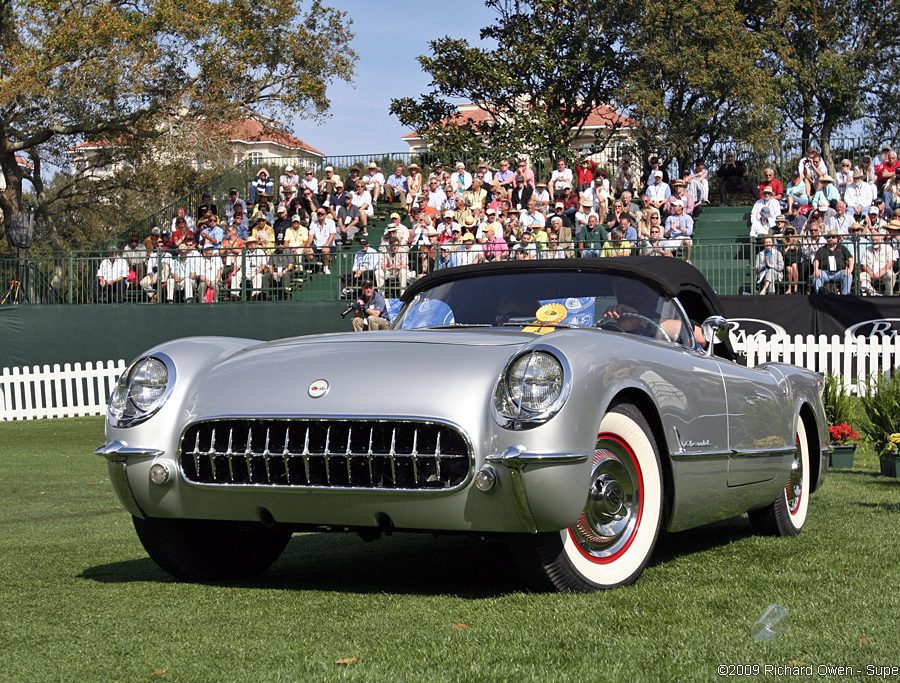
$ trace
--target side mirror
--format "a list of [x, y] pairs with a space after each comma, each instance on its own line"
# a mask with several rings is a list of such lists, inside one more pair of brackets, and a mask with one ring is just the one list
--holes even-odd
[[707, 355], [712, 355], [714, 345], [718, 342], [722, 342], [727, 341], [729, 334], [733, 327], [733, 323], [721, 316], [711, 316], [703, 321], [701, 328], [703, 337], [707, 343], [706, 352]]

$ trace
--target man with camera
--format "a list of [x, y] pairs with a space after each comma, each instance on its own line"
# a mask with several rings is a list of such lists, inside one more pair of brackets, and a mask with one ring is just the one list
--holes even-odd
[[362, 283], [361, 295], [342, 315], [353, 311], [354, 315], [352, 325], [354, 332], [363, 332], [367, 327], [369, 331], [384, 330], [389, 329], [389, 322], [387, 318], [387, 308], [385, 300], [381, 293], [376, 291], [372, 282], [367, 280]]

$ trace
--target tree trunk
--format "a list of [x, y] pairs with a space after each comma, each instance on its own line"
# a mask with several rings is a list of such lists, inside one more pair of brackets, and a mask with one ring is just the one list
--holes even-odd
[[0, 211], [2, 211], [2, 220], [0, 220], [0, 241], [6, 236], [6, 229], [12, 219], [20, 211], [22, 196], [22, 171], [17, 162], [15, 152], [0, 152], [0, 170], [3, 174], [6, 185], [5, 189], [0, 193]]
[[830, 140], [833, 129], [830, 119], [826, 113], [825, 119], [822, 124], [821, 143], [822, 156], [828, 169], [829, 174], [835, 175], [835, 165], [832, 156], [832, 152], [830, 144]]

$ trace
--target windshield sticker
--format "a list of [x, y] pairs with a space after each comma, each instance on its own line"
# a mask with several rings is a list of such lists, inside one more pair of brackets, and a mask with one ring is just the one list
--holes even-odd
[[559, 299], [541, 300], [539, 303], [543, 305], [554, 304], [559, 304], [565, 309], [565, 315], [557, 324], [575, 327], [591, 327], [595, 324], [596, 316], [595, 311], [596, 301], [596, 297], [585, 297], [577, 298], [572, 297]]
[[524, 328], [523, 331], [539, 334], [546, 334], [553, 331], [556, 325], [563, 321], [567, 315], [567, 309], [562, 303], [556, 302], [543, 304], [535, 313], [536, 323], [544, 323], [548, 326], [533, 325]]

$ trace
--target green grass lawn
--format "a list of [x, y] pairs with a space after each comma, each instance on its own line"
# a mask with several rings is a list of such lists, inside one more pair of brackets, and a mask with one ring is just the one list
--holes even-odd
[[[669, 681], [717, 679], [716, 665], [850, 665], [864, 670], [869, 665], [900, 665], [900, 572], [897, 540], [900, 535], [900, 482], [877, 476], [877, 461], [868, 453], [857, 470], [833, 473], [812, 500], [807, 527], [797, 539], [754, 537], [745, 519], [664, 537], [643, 577], [633, 587], [589, 595], [528, 594], [520, 591], [503, 543], [400, 534], [371, 544], [346, 535], [295, 535], [285, 554], [261, 580], [249, 585], [188, 585], [173, 582], [147, 558], [108, 483], [105, 462], [90, 453], [103, 440], [101, 418], [24, 423], [0, 423], [0, 460], [3, 492], [0, 498], [0, 681], [298, 681], [342, 679], [389, 681], [450, 680]], [[786, 632], [774, 642], [756, 642], [750, 638], [750, 625], [770, 602], [791, 610]]]

